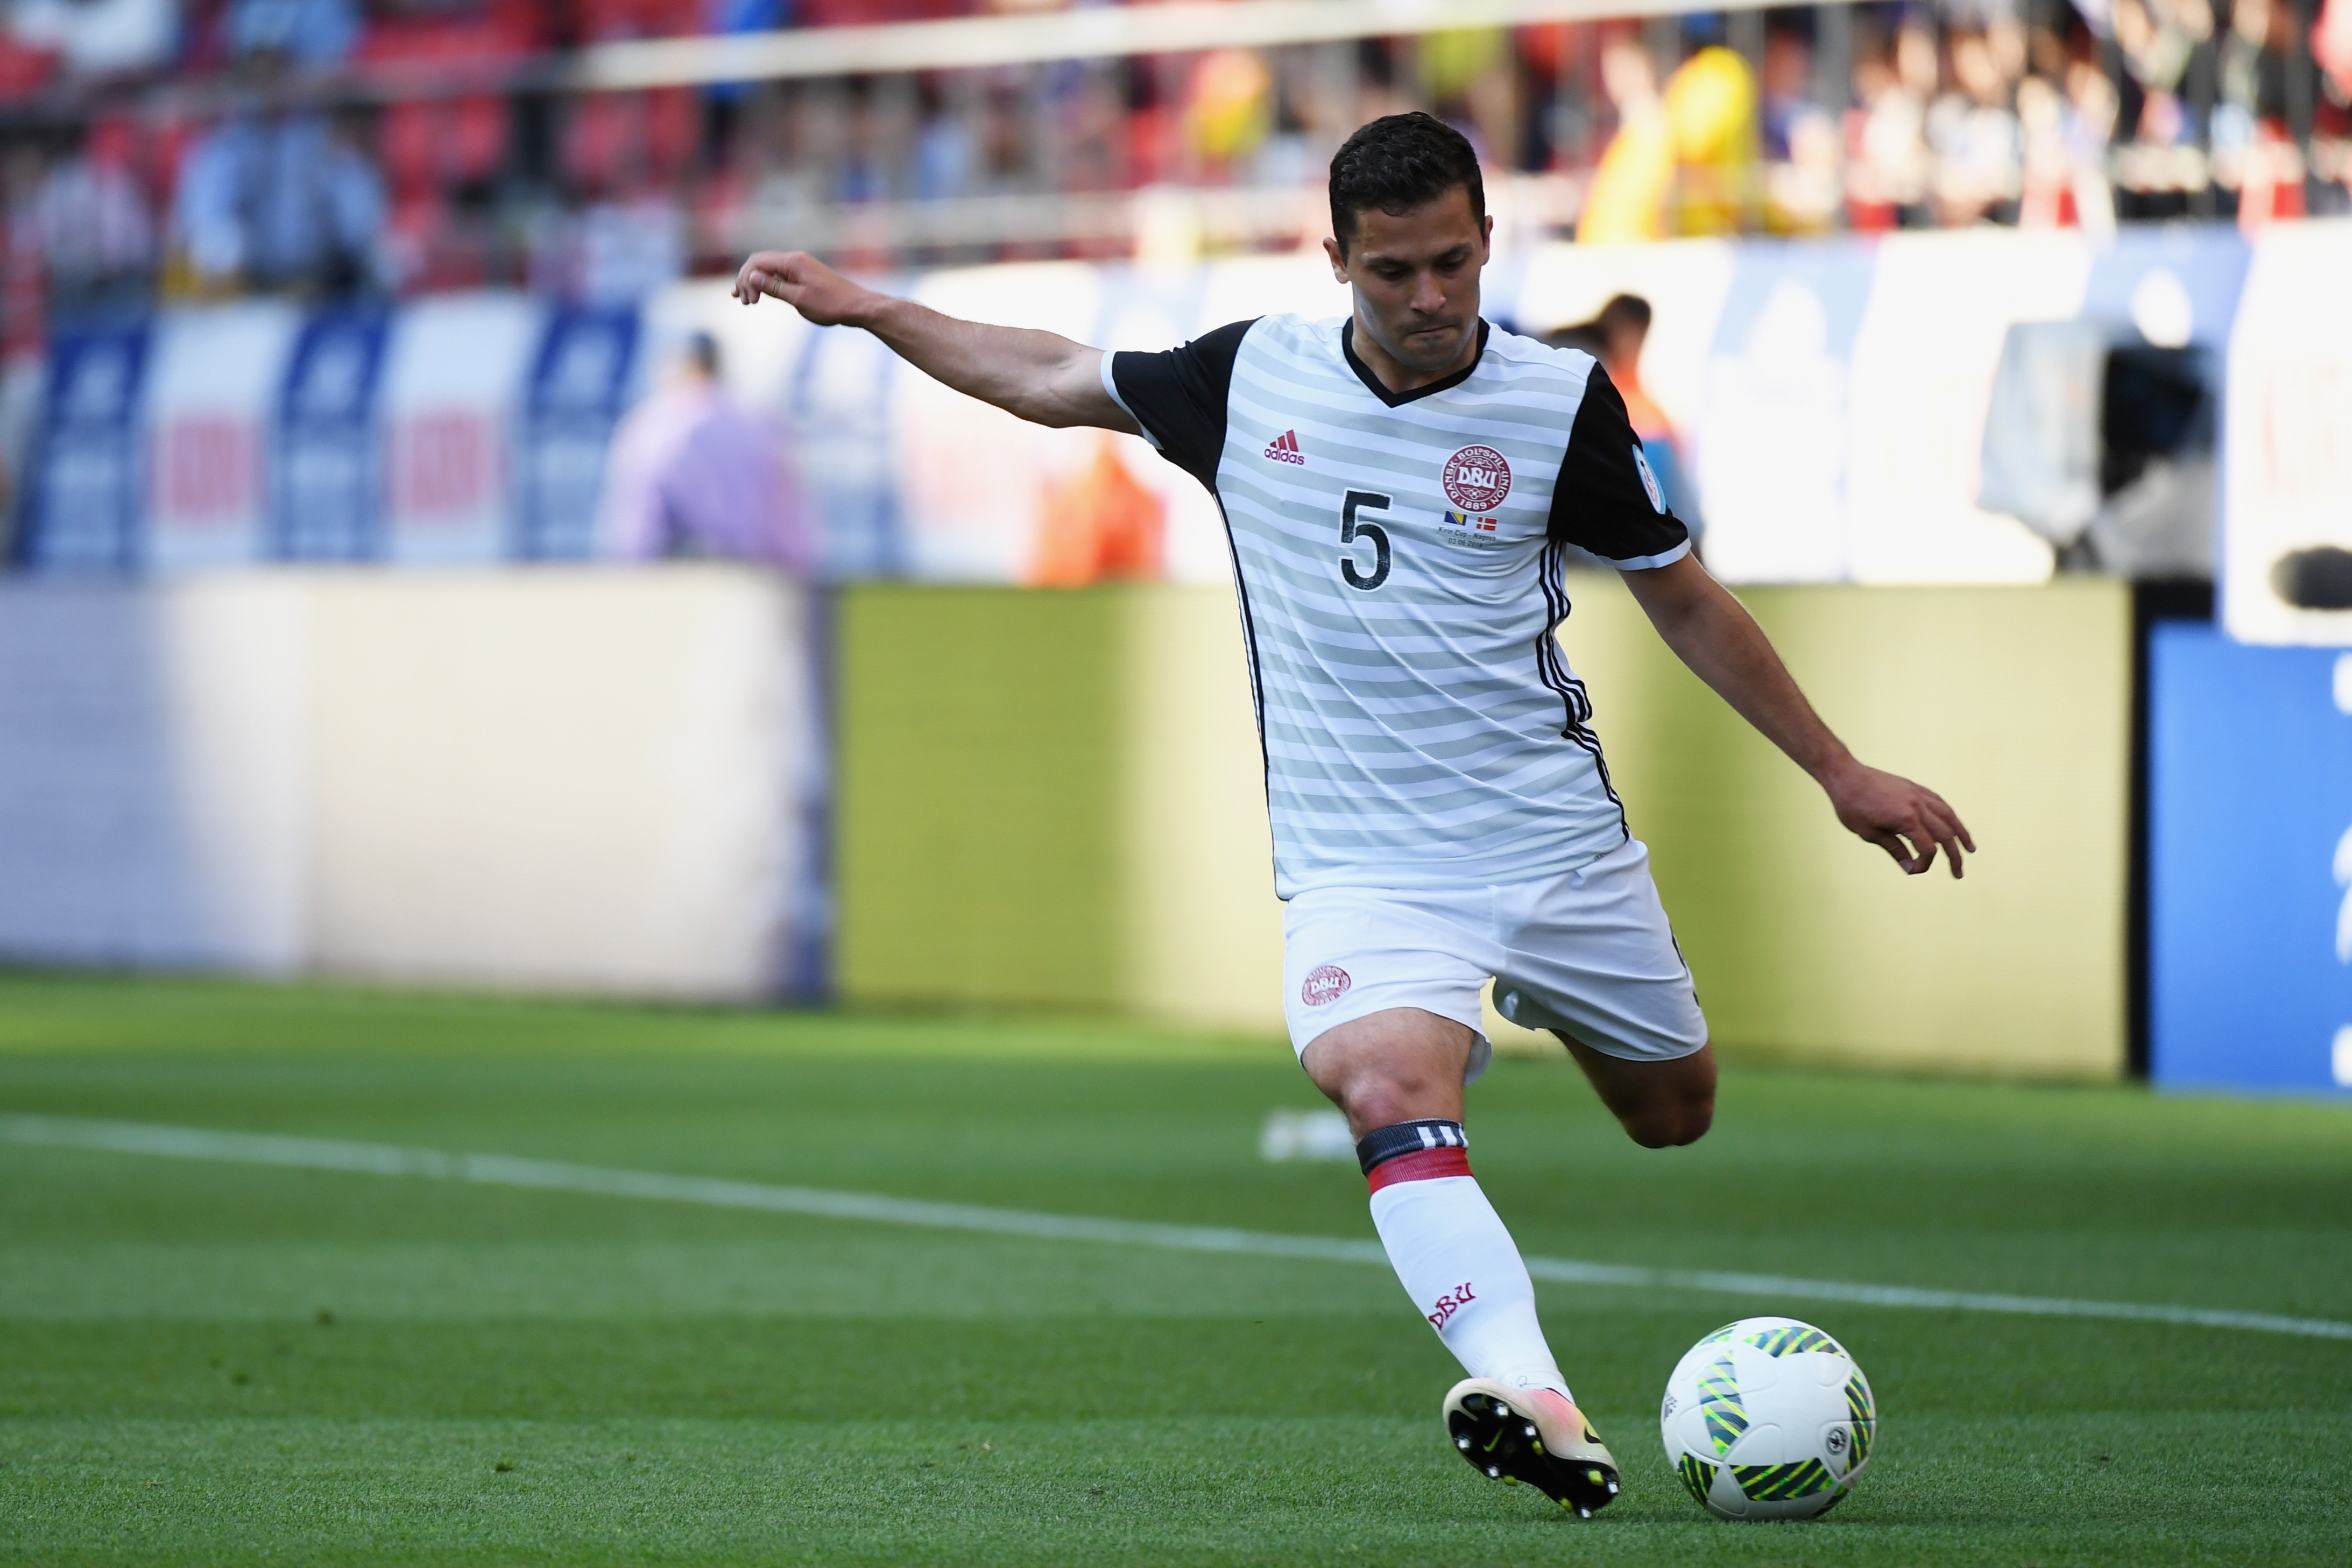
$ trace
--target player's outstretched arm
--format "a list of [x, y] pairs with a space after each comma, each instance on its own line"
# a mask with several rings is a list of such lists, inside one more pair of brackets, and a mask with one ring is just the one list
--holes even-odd
[[1752, 616], [1692, 555], [1664, 568], [1625, 572], [1622, 578], [1662, 637], [1677, 656], [1758, 730], [1777, 744], [1824, 788], [1842, 824], [1858, 836], [1881, 847], [1908, 873], [1916, 875], [1931, 868], [1940, 847], [1956, 879], [1963, 874], [1963, 854], [1977, 847], [1955, 811], [1931, 789], [1859, 763], [1815, 713]]
[[733, 293], [747, 306], [766, 295], [782, 300], [816, 325], [849, 325], [870, 331], [903, 358], [943, 384], [1033, 422], [1052, 426], [1093, 426], [1139, 435], [1136, 423], [1100, 384], [1102, 352], [1048, 332], [966, 321], [864, 288], [804, 253], [765, 251], [751, 255], [739, 272]]

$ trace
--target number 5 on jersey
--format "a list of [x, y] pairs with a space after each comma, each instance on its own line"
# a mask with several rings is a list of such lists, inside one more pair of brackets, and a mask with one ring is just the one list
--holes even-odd
[[1359, 510], [1386, 510], [1392, 505], [1391, 496], [1368, 491], [1349, 490], [1345, 494], [1339, 535], [1343, 546], [1368, 541], [1375, 547], [1374, 567], [1368, 577], [1360, 572], [1353, 550], [1344, 551], [1339, 559], [1342, 579], [1352, 588], [1368, 591], [1379, 588], [1390, 575], [1392, 562], [1391, 542], [1385, 530], [1374, 523], [1358, 521]]

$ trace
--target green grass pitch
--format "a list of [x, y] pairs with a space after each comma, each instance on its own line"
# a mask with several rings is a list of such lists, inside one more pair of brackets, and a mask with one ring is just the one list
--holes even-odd
[[[2342, 1564], [2352, 1549], [2352, 1342], [2240, 1331], [1588, 1287], [1541, 1287], [1552, 1342], [1626, 1468], [1626, 1496], [1590, 1524], [1476, 1476], [1447, 1449], [1435, 1412], [1455, 1368], [1383, 1268], [943, 1232], [408, 1179], [0, 1143], [0, 1561], [54, 1563], [752, 1563]], [[1086, 1023], [716, 1014], [214, 984], [0, 978], [0, 1111], [299, 1133], [1083, 1214], [1369, 1238], [1360, 1179], [1346, 1165], [1265, 1164], [1255, 1147], [1267, 1111], [1318, 1103], [1282, 1047]], [[1503, 1060], [1471, 1094], [1476, 1169], [1528, 1252], [1619, 1262], [2352, 1318], [2352, 1112], [2341, 1107], [1749, 1068], [1727, 1072], [1717, 1131], [1690, 1151], [1644, 1153], [1614, 1131], [1565, 1061]], [[1870, 1373], [1883, 1406], [1879, 1450], [1858, 1494], [1816, 1525], [1741, 1526], [1706, 1521], [1666, 1469], [1654, 1418], [1667, 1371], [1690, 1342], [1730, 1318], [1784, 1310], [1831, 1328]]]

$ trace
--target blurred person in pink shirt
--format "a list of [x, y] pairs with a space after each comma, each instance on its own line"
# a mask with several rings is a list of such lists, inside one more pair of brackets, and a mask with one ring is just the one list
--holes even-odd
[[818, 553], [799, 500], [782, 430], [735, 404], [719, 382], [717, 342], [708, 332], [694, 332], [667, 382], [624, 416], [614, 435], [598, 526], [604, 555], [625, 561], [687, 558], [738, 561], [771, 565], [801, 578], [814, 574]]

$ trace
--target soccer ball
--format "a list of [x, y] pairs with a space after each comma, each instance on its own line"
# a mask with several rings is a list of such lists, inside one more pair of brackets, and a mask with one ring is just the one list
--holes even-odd
[[1864, 1374], [1845, 1350], [1819, 1328], [1784, 1317], [1757, 1317], [1736, 1321], [1705, 1337], [1684, 1356], [1670, 1377], [1662, 1407], [1661, 1426], [1667, 1458], [1697, 1502], [1720, 1518], [1749, 1521], [1808, 1519], [1822, 1514], [1850, 1493], [1873, 1452], [1876, 1417], [1874, 1399]]

